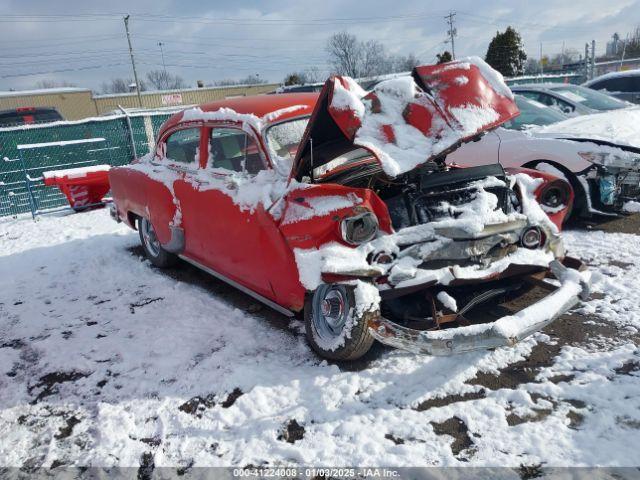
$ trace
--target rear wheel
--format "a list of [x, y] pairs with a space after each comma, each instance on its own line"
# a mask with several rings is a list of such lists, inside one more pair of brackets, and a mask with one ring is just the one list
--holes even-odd
[[147, 258], [152, 264], [160, 268], [166, 268], [172, 266], [177, 262], [177, 256], [163, 249], [158, 239], [154, 229], [150, 221], [144, 218], [140, 218], [138, 221], [138, 229], [141, 242]]
[[339, 284], [323, 284], [307, 297], [304, 308], [306, 336], [313, 350], [322, 357], [333, 360], [346, 361], [355, 360], [363, 356], [372, 346], [374, 339], [369, 332], [368, 327], [369, 318], [378, 312], [369, 312], [357, 313], [353, 290], [350, 286]]

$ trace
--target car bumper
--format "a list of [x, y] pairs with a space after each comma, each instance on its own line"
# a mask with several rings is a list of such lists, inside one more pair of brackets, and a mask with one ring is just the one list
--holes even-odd
[[552, 272], [561, 284], [554, 291], [539, 301], [512, 315], [506, 316], [490, 323], [438, 330], [425, 331], [412, 329], [399, 325], [383, 317], [379, 316], [369, 321], [369, 330], [372, 336], [382, 343], [411, 352], [441, 356], [462, 353], [477, 350], [490, 349], [502, 346], [512, 346], [523, 339], [540, 330], [576, 305], [580, 300], [588, 297], [590, 289], [590, 272], [568, 268], [558, 261], [553, 261], [550, 266]]
[[109, 212], [112, 219], [118, 223], [122, 221], [119, 216], [117, 208], [115, 202], [110, 204], [109, 208]]

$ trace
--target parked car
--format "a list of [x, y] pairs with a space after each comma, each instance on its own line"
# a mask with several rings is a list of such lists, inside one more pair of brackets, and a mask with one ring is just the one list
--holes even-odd
[[583, 86], [606, 93], [619, 99], [637, 104], [640, 104], [640, 69], [615, 72], [610, 72], [595, 78], [583, 84]]
[[536, 126], [545, 126], [565, 120], [571, 117], [555, 109], [547, 106], [537, 101], [528, 98], [519, 94], [515, 94], [514, 97], [516, 104], [521, 114], [506, 123], [501, 127], [514, 130], [527, 130]]
[[[160, 129], [155, 150], [127, 166], [110, 169], [114, 218], [138, 229], [147, 259], [159, 268], [172, 265], [178, 257], [235, 286], [287, 316], [304, 313], [307, 340], [318, 355], [335, 360], [350, 360], [363, 356], [375, 340], [411, 351], [441, 355], [513, 344], [551, 322], [588, 292], [588, 272], [579, 272], [580, 262], [567, 257], [557, 227], [534, 200], [552, 187], [571, 195], [570, 185], [546, 173], [519, 169], [505, 170], [498, 164], [473, 168], [450, 168], [442, 161], [445, 154], [519, 114], [502, 77], [477, 57], [444, 65], [417, 67], [411, 77], [379, 83], [368, 95], [349, 77], [331, 77], [320, 94], [267, 95], [218, 101], [174, 115]], [[477, 307], [486, 302], [496, 304], [529, 291], [535, 284], [554, 291], [516, 314], [469, 327], [469, 322], [478, 322]], [[569, 206], [558, 204], [555, 220], [560, 223]], [[543, 281], [546, 276], [556, 277], [559, 288]]]
[[531, 84], [515, 85], [511, 87], [512, 91], [517, 94], [521, 95], [555, 109], [570, 116], [582, 115], [630, 107], [630, 104], [600, 92], [595, 91], [585, 87], [571, 84], [551, 83], [541, 83], [539, 84]]
[[[516, 95], [515, 100], [522, 114], [494, 131], [487, 134], [479, 141], [466, 144], [446, 157], [448, 163], [471, 166], [491, 164], [498, 158], [504, 167], [524, 167], [544, 171], [565, 179], [570, 182], [575, 194], [571, 216], [587, 218], [597, 215], [616, 215], [624, 212], [632, 203], [640, 200], [640, 145], [633, 146], [615, 133], [631, 129], [640, 124], [640, 109], [634, 109], [570, 118], [535, 101]], [[541, 207], [550, 213], [554, 210], [551, 199], [542, 198]], [[550, 190], [546, 195], [556, 195]], [[640, 144], [640, 129], [637, 137]]]
[[54, 107], [18, 107], [20, 108], [0, 111], [0, 127], [8, 127], [28, 124], [45, 123], [64, 120], [60, 113]]

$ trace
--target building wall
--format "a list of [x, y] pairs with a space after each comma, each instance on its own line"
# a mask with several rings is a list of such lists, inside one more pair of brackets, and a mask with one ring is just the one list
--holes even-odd
[[[17, 91], [6, 95], [0, 94], [0, 110], [31, 106], [36, 107], [55, 107], [66, 120], [77, 120], [101, 115], [118, 109], [119, 105], [125, 108], [140, 108], [139, 101], [135, 93], [93, 96], [91, 90], [80, 90], [63, 92], [55, 91], [49, 92], [44, 91], [32, 92], [26, 92], [21, 96]], [[141, 94], [143, 108], [158, 108], [172, 106], [200, 104], [236, 96], [246, 96], [273, 92], [279, 84], [262, 84], [257, 85], [218, 87], [152, 92], [145, 92]]]
[[[158, 108], [179, 105], [189, 105], [206, 103], [235, 96], [247, 96], [267, 93], [275, 90], [279, 84], [264, 84], [260, 85], [206, 88], [175, 90], [171, 91], [145, 92], [141, 93], [142, 108]], [[99, 114], [103, 114], [117, 109], [119, 105], [125, 108], [140, 108], [137, 94], [100, 95], [93, 97]], [[180, 103], [174, 103], [176, 98], [170, 98], [177, 93], [180, 97]]]
[[0, 95], [0, 110], [12, 109], [22, 107], [55, 107], [62, 115], [65, 119], [74, 120], [96, 116], [98, 113], [90, 90], [81, 90], [83, 91], [65, 92], [42, 93], [26, 95], [16, 95], [4, 96]]

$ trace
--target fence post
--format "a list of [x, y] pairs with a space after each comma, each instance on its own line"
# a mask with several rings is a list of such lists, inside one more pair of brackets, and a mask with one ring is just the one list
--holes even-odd
[[118, 105], [118, 108], [122, 111], [125, 116], [129, 133], [129, 136], [132, 149], [133, 157], [134, 159], [138, 157], [135, 144], [135, 141], [133, 133], [131, 121], [128, 112], [120, 105]]
[[25, 162], [23, 156], [22, 149], [18, 149], [18, 154], [20, 162], [21, 168], [22, 168], [29, 198], [29, 202], [33, 220], [35, 220], [36, 216], [36, 211], [35, 198], [31, 186], [31, 182], [27, 171]]

